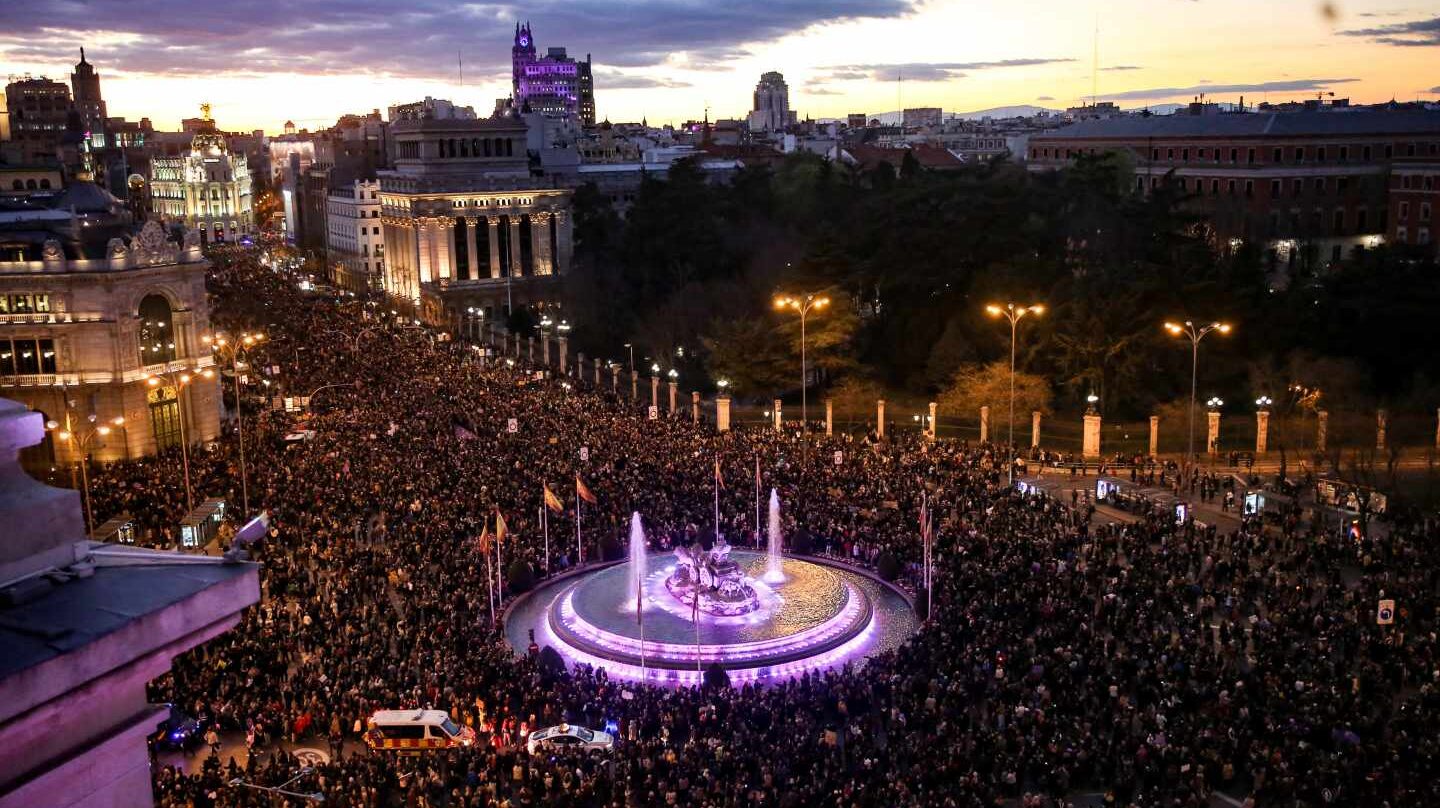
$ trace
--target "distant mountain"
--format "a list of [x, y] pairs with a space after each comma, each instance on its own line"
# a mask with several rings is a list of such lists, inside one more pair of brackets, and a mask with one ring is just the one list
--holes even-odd
[[1043, 113], [1057, 113], [1063, 111], [1032, 105], [1011, 105], [961, 113], [953, 113], [946, 116], [966, 120], [979, 120], [987, 117], [998, 119], [1020, 117], [1030, 117]]

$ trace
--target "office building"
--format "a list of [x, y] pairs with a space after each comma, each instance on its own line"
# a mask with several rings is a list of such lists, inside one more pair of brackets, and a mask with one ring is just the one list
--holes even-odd
[[787, 85], [781, 73], [772, 71], [763, 74], [753, 94], [753, 106], [749, 118], [749, 126], [752, 132], [780, 132], [795, 122], [795, 113], [790, 108]]

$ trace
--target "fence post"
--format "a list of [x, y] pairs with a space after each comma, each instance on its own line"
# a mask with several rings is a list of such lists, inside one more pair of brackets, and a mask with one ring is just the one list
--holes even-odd
[[877, 399], [877, 433], [878, 437], [883, 438], [885, 434], [885, 399]]
[[1157, 415], [1152, 415], [1149, 419], [1150, 428], [1149, 435], [1149, 454], [1152, 459], [1158, 456], [1158, 433], [1160, 417]]
[[717, 431], [722, 432], [726, 432], [730, 430], [730, 409], [731, 399], [727, 396], [722, 394], [716, 398], [716, 419]]
[[928, 423], [929, 438], [933, 441], [938, 438], [937, 402], [931, 401], [928, 406], [928, 410], [929, 424]]
[[980, 443], [984, 443], [988, 441], [989, 414], [989, 406], [982, 406], [980, 409], [980, 435], [979, 439]]
[[782, 431], [782, 400], [777, 398], [773, 400], [773, 424], [776, 432]]
[[1212, 409], [1207, 412], [1208, 427], [1207, 434], [1207, 451], [1211, 456], [1218, 454], [1218, 445], [1221, 414], [1218, 410]]
[[825, 433], [827, 438], [833, 436], [833, 401], [828, 398], [825, 401], [826, 425], [826, 429]]
[[1257, 427], [1255, 453], [1259, 455], [1266, 453], [1268, 449], [1268, 422], [1270, 413], [1266, 410], [1258, 410], [1256, 414], [1257, 420]]
[[1082, 457], [1087, 458], [1098, 458], [1101, 453], [1101, 435], [1102, 417], [1092, 409], [1084, 415], [1083, 426], [1083, 434]]
[[1032, 436], [1031, 445], [1032, 449], [1040, 446], [1041, 425], [1042, 413], [1038, 410], [1032, 412]]

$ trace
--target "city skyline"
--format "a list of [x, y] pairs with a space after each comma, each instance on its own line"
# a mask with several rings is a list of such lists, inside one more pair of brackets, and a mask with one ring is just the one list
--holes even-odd
[[[307, 5], [305, 18], [291, 19], [285, 6], [238, 16], [186, 6], [139, 15], [125, 2], [61, 5], [19, 0], [0, 12], [0, 71], [65, 78], [83, 45], [102, 78], [110, 113], [172, 129], [208, 101], [225, 129], [279, 132], [286, 119], [310, 130], [327, 126], [341, 114], [366, 111], [431, 95], [487, 111], [508, 92], [513, 24], [529, 20], [541, 51], [564, 46], [573, 55], [594, 54], [598, 119], [679, 123], [709, 113], [711, 118], [744, 116], [759, 74], [772, 70], [784, 73], [799, 117], [830, 118], [931, 105], [957, 112], [1017, 104], [1062, 108], [1096, 97], [1130, 107], [1185, 101], [1200, 93], [1220, 102], [1298, 101], [1328, 91], [1361, 103], [1434, 97], [1440, 89], [1422, 77], [1440, 46], [1440, 16], [1375, 0], [1339, 7], [1295, 0], [1272, 4], [1261, 18], [1238, 0], [1111, 4], [1097, 21], [1095, 7], [997, 8], [980, 17], [958, 3], [852, 2], [692, 8], [685, 4], [589, 5], [418, 4], [399, 16], [377, 3]], [[1091, 79], [1098, 49], [1099, 79]]]

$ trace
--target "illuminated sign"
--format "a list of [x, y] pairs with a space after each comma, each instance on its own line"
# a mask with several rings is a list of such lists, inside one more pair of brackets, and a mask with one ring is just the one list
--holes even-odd
[[52, 311], [49, 293], [17, 293], [0, 295], [0, 314], [15, 314], [48, 313]]

